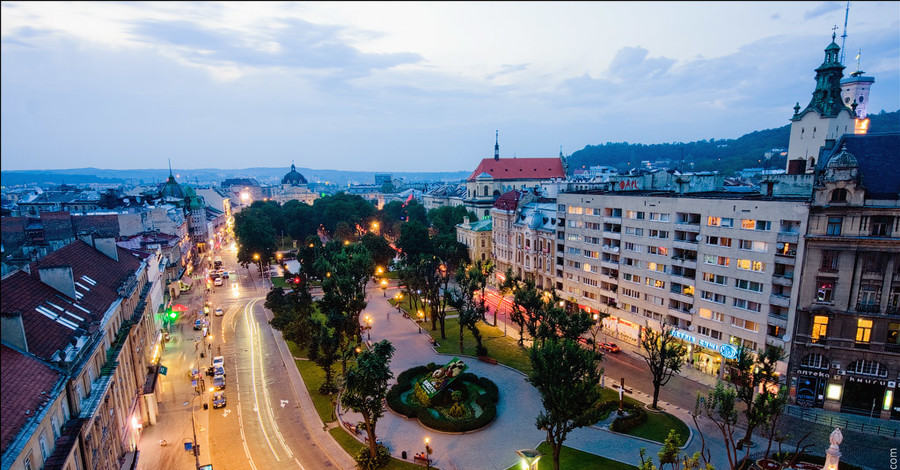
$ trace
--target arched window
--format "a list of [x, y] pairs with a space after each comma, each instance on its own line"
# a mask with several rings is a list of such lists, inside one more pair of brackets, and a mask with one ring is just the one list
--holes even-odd
[[845, 188], [839, 188], [832, 191], [831, 196], [831, 202], [847, 202], [848, 192]]
[[859, 360], [850, 364], [847, 369], [847, 372], [860, 375], [864, 375], [880, 377], [887, 377], [887, 368], [882, 364], [875, 361]]
[[828, 369], [829, 365], [827, 358], [820, 354], [813, 353], [805, 356], [801, 361], [801, 367], [816, 369]]
[[483, 188], [483, 195], [486, 196], [489, 194], [489, 188], [486, 184]]

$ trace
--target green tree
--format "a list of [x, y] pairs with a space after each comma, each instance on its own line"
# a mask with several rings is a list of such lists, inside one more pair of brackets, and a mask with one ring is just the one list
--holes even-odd
[[348, 371], [344, 377], [344, 387], [341, 397], [341, 404], [362, 415], [368, 438], [368, 445], [371, 458], [375, 458], [377, 453], [376, 440], [377, 440], [376, 427], [377, 421], [384, 415], [384, 402], [388, 389], [387, 385], [393, 374], [389, 366], [395, 348], [386, 339], [371, 346], [370, 350], [363, 351], [357, 358], [356, 367]]
[[463, 354], [464, 330], [469, 329], [476, 341], [476, 356], [487, 356], [487, 351], [482, 342], [482, 335], [476, 324], [479, 320], [483, 321], [485, 313], [485, 303], [476, 299], [477, 293], [486, 285], [486, 275], [482, 263], [479, 259], [476, 263], [465, 266], [460, 266], [456, 275], [456, 279], [459, 289], [452, 289], [447, 294], [450, 304], [458, 311], [460, 327], [459, 336], [459, 344], [460, 354]]
[[434, 255], [434, 247], [428, 233], [428, 229], [420, 223], [414, 221], [405, 223], [401, 227], [401, 233], [397, 245], [401, 251], [403, 259], [414, 259], [423, 255]]
[[[268, 265], [268, 261], [273, 258], [276, 250], [276, 231], [268, 216], [260, 210], [252, 206], [238, 213], [235, 217], [235, 234], [239, 247], [237, 257], [239, 263], [244, 267], [252, 263], [259, 263], [259, 266]], [[259, 260], [255, 259], [254, 255], [259, 255]]]
[[288, 200], [282, 207], [282, 215], [284, 227], [284, 233], [289, 236], [294, 240], [304, 240], [310, 236], [315, 236], [318, 225], [313, 207], [305, 203], [295, 200]]
[[429, 223], [426, 212], [424, 207], [415, 200], [411, 200], [405, 207], [406, 215], [406, 222], [417, 222], [427, 227]]
[[[731, 379], [736, 386], [737, 398], [745, 404], [744, 413], [747, 420], [747, 429], [745, 435], [738, 444], [739, 448], [751, 444], [752, 434], [756, 427], [764, 424], [771, 419], [771, 413], [778, 411], [772, 408], [774, 392], [768, 386], [777, 384], [776, 371], [777, 363], [784, 358], [784, 352], [782, 348], [772, 345], [767, 345], [764, 350], [760, 351], [755, 358], [751, 352], [745, 348], [738, 348], [738, 356], [735, 361], [737, 368]], [[756, 393], [762, 384], [762, 392]]]
[[439, 234], [450, 234], [455, 240], [456, 234], [456, 225], [461, 224], [468, 215], [470, 221], [474, 221], [478, 220], [474, 213], [466, 210], [465, 206], [443, 206], [429, 210], [427, 216], [432, 228]]
[[291, 293], [285, 294], [282, 288], [278, 287], [274, 288], [267, 294], [265, 307], [274, 313], [270, 323], [276, 329], [282, 332], [284, 338], [295, 343], [301, 348], [306, 348], [311, 340], [314, 326], [312, 320], [315, 313], [312, 297], [308, 288], [308, 283], [304, 280]]
[[[750, 454], [748, 446], [743, 460], [746, 464], [739, 466], [739, 450], [735, 439], [735, 435], [739, 414], [737, 407], [737, 396], [734, 388], [726, 387], [720, 380], [715, 388], [708, 393], [707, 397], [698, 396], [694, 412], [692, 414], [696, 426], [697, 424], [697, 417], [702, 413], [714, 423], [722, 435], [724, 442], [730, 470], [745, 470], [748, 466], [746, 457]], [[705, 437], [701, 436], [701, 452], [705, 459], [709, 460], [709, 453], [705, 443]]]
[[640, 343], [642, 351], [640, 355], [648, 365], [651, 373], [654, 390], [652, 408], [657, 409], [660, 388], [668, 383], [672, 376], [678, 373], [684, 363], [687, 350], [685, 345], [672, 335], [673, 331], [670, 326], [663, 324], [658, 332], [647, 326]]
[[337, 391], [333, 378], [333, 365], [342, 356], [338, 353], [341, 345], [341, 335], [338, 329], [329, 325], [329, 319], [315, 318], [311, 330], [312, 334], [310, 339], [309, 352], [310, 359], [314, 361], [325, 373], [325, 381], [319, 389], [320, 394], [326, 395]]
[[599, 356], [580, 347], [577, 342], [566, 339], [554, 339], [541, 344], [535, 344], [529, 351], [532, 368], [528, 381], [539, 390], [544, 410], [540, 412], [536, 420], [536, 427], [547, 432], [547, 441], [551, 446], [555, 470], [559, 470], [559, 455], [566, 437], [572, 430], [596, 423], [600, 416], [599, 402], [601, 395], [598, 383], [602, 370], [599, 366]]
[[[657, 454], [660, 463], [659, 470], [662, 470], [666, 464], [670, 465], [673, 470], [700, 470], [702, 457], [700, 452], [696, 452], [693, 456], [681, 455], [681, 450], [678, 446], [678, 442], [681, 437], [671, 428], [661, 450]], [[641, 447], [640, 452], [641, 463], [638, 468], [640, 470], [657, 470], [657, 468], [653, 463], [651, 458], [645, 458], [646, 449]], [[707, 461], [703, 461], [703, 470], [714, 470], [714, 467]]]
[[298, 249], [298, 254], [297, 258], [301, 265], [301, 271], [310, 279], [321, 279], [325, 274], [317, 269], [316, 261], [322, 256], [324, 248], [319, 237], [315, 235], [309, 235]]

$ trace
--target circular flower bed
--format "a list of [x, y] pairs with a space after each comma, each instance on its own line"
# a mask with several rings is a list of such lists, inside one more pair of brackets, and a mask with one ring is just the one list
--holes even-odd
[[389, 391], [386, 398], [387, 404], [393, 411], [410, 418], [418, 419], [423, 426], [439, 431], [454, 432], [464, 432], [482, 428], [490, 423], [496, 417], [496, 405], [499, 400], [499, 392], [495, 384], [488, 379], [469, 373], [463, 373], [445, 388], [432, 397], [428, 397], [419, 385], [422, 379], [439, 368], [435, 363], [408, 369], [397, 376], [397, 383]]

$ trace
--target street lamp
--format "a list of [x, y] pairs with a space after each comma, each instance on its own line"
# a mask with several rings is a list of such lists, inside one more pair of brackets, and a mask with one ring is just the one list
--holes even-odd
[[431, 458], [429, 457], [432, 453], [432, 450], [429, 445], [430, 441], [430, 437], [425, 437], [424, 441], [425, 443], [425, 452], [426, 468], [430, 470], [430, 466]]
[[537, 468], [538, 462], [543, 455], [542, 453], [537, 450], [533, 449], [524, 449], [516, 451], [516, 453], [522, 460], [522, 470], [533, 470]]
[[367, 335], [367, 339], [371, 341], [371, 334], [372, 322], [373, 320], [371, 316], [367, 314], [364, 319], [365, 323], [366, 323]]
[[387, 279], [382, 279], [380, 284], [383, 291], [383, 297], [386, 297], [386, 290], [388, 287], [388, 283]]

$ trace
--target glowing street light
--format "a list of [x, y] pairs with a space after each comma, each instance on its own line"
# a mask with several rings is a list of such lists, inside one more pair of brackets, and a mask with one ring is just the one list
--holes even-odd
[[534, 449], [523, 449], [516, 451], [516, 454], [522, 459], [521, 464], [522, 470], [533, 470], [537, 468], [538, 462], [543, 455], [542, 453]]

